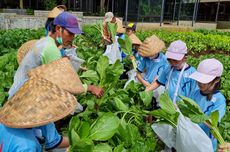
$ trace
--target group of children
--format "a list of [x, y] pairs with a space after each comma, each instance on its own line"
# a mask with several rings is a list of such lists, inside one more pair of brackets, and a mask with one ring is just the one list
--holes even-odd
[[[136, 24], [130, 23], [126, 28], [123, 28], [121, 20], [115, 18], [111, 12], [105, 14], [105, 20], [103, 25], [104, 29], [103, 41], [107, 44], [111, 44], [112, 42], [109, 32], [106, 33], [106, 23], [110, 22], [118, 24], [117, 32], [117, 36], [124, 39], [124, 34], [125, 32], [132, 42], [132, 47], [133, 55], [130, 59], [135, 59], [137, 64], [136, 73], [136, 78], [146, 87], [145, 91], [154, 91], [154, 97], [158, 103], [160, 94], [167, 90], [171, 99], [175, 104], [180, 100], [179, 95], [183, 95], [192, 99], [197, 103], [205, 114], [208, 115], [217, 110], [219, 113], [219, 123], [224, 115], [226, 110], [226, 98], [219, 92], [221, 80], [221, 76], [223, 72], [223, 65], [217, 60], [213, 58], [204, 60], [199, 64], [197, 70], [186, 62], [188, 52], [186, 44], [183, 41], [179, 40], [172, 42], [166, 50], [165, 55], [162, 51], [165, 47], [164, 42], [154, 35], [146, 38], [142, 43], [135, 34], [136, 28]], [[58, 134], [53, 123], [45, 125], [38, 128], [32, 128], [28, 129], [24, 128], [20, 129], [10, 128], [0, 123], [0, 130], [5, 133], [0, 135], [0, 151], [8, 151], [5, 149], [19, 151], [28, 148], [27, 150], [33, 148], [37, 151], [41, 151], [41, 143], [38, 143], [35, 134], [41, 134], [37, 131], [45, 132], [44, 137], [46, 137], [44, 143], [46, 149], [51, 149], [57, 146], [61, 147], [65, 147], [69, 145], [68, 140]], [[46, 35], [49, 35], [53, 33], [59, 33], [58, 28], [53, 28], [52, 24], [58, 21], [58, 17], [53, 21], [55, 17], [50, 14], [50, 19], [47, 20], [46, 27]], [[200, 124], [200, 126], [212, 141], [214, 150], [217, 150], [217, 142], [210, 132], [209, 128], [203, 124]], [[67, 13], [61, 13], [67, 9], [62, 6], [56, 9], [60, 11], [59, 19], [64, 14], [76, 20], [73, 16]], [[98, 93], [92, 92], [94, 94], [99, 97], [103, 95], [101, 89], [96, 89]], [[69, 27], [63, 25], [66, 29], [60, 30], [60, 34], [62, 33]], [[58, 43], [58, 34], [56, 34], [55, 39]], [[17, 147], [17, 145], [27, 145], [22, 147]], [[64, 34], [69, 35], [67, 30]], [[72, 25], [72, 22], [65, 21]], [[123, 54], [123, 58], [126, 58], [125, 54]], [[55, 46], [56, 50], [60, 50]], [[64, 40], [65, 36], [62, 35]], [[11, 140], [8, 140], [10, 136]], [[3, 139], [5, 139], [3, 144]]]
[[[171, 99], [175, 104], [180, 100], [179, 95], [183, 95], [192, 99], [197, 103], [205, 114], [208, 115], [215, 111], [219, 111], [219, 123], [224, 115], [226, 110], [226, 99], [219, 90], [221, 82], [221, 76], [223, 72], [223, 66], [221, 62], [214, 58], [210, 59], [206, 59], [201, 62], [198, 66], [197, 70], [186, 62], [187, 60], [188, 50], [186, 45], [183, 41], [179, 40], [172, 42], [166, 50], [165, 55], [162, 51], [165, 47], [164, 42], [154, 35], [145, 39], [143, 43], [141, 42], [135, 34], [136, 29], [136, 25], [132, 23], [129, 23], [126, 29], [126, 33], [129, 37], [132, 42], [133, 46], [133, 54], [132, 58], [135, 58], [137, 63], [137, 71], [136, 78], [146, 87], [145, 91], [154, 91], [154, 97], [158, 103], [160, 94], [167, 90]], [[210, 132], [210, 130], [205, 124], [200, 124], [200, 126], [204, 131], [208, 135], [212, 141], [214, 150], [218, 149], [217, 148], [217, 142]]]

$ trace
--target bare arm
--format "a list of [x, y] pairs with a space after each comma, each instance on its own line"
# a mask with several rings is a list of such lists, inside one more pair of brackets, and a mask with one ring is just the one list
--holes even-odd
[[58, 146], [58, 148], [65, 148], [69, 147], [69, 141], [67, 137], [63, 137], [62, 141]]
[[150, 83], [146, 81], [142, 78], [142, 76], [140, 72], [137, 72], [137, 76], [136, 74], [138, 80], [146, 87], [150, 85]]
[[160, 84], [156, 81], [152, 82], [154, 83], [150, 83], [152, 84], [147, 87], [146, 88], [145, 90], [146, 92], [154, 90], [160, 86]]
[[104, 95], [104, 90], [100, 87], [92, 85], [88, 85], [87, 91], [91, 93], [97, 97], [100, 98]]

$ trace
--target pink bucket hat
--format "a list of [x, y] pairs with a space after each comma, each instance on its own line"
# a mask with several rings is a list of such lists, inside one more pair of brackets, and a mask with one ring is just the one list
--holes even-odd
[[168, 59], [173, 59], [178, 61], [183, 59], [184, 55], [187, 54], [187, 48], [186, 44], [182, 41], [181, 40], [177, 40], [177, 41], [172, 42], [168, 48], [166, 52], [166, 54], [165, 54]]
[[208, 83], [215, 79], [216, 77], [220, 77], [222, 75], [223, 71], [223, 66], [221, 62], [213, 58], [211, 59], [206, 59], [201, 62], [200, 63], [198, 66], [197, 71], [191, 74], [189, 77], [201, 83], [207, 84]]

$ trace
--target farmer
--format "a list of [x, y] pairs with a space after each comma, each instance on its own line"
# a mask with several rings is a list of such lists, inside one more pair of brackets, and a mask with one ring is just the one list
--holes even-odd
[[[150, 37], [146, 38], [139, 48], [138, 53], [143, 57], [138, 65], [137, 70], [137, 74], [136, 76], [139, 81], [146, 87], [150, 86], [150, 84], [154, 82], [161, 74], [166, 68], [168, 65], [167, 60], [165, 56], [161, 51], [165, 48], [165, 46], [164, 42], [154, 35], [153, 35]], [[154, 103], [155, 107], [159, 102], [159, 95], [164, 91], [164, 87], [162, 86], [161, 86], [156, 90], [155, 91], [154, 96], [156, 100]]]
[[52, 30], [53, 26], [51, 26], [51, 25], [56, 17], [61, 13], [64, 11], [68, 10], [67, 9], [65, 5], [59, 5], [55, 7], [48, 13], [48, 17], [47, 20], [45, 24], [46, 36], [50, 35]]
[[[67, 12], [63, 12], [57, 16], [54, 20], [54, 27], [52, 31], [51, 30], [51, 35], [44, 38], [42, 38], [36, 42], [36, 43], [32, 48], [25, 56], [22, 61], [17, 70], [14, 77], [14, 82], [12, 86], [9, 91], [9, 98], [11, 98], [17, 90], [17, 88], [20, 88], [28, 77], [27, 73], [29, 70], [41, 65], [44, 64], [60, 59], [62, 56], [59, 48], [58, 47], [62, 45], [65, 46], [71, 44], [74, 38], [75, 34], [79, 34], [82, 33], [79, 27], [78, 21], [77, 21], [76, 17], [71, 14]], [[84, 84], [85, 92], [89, 92], [100, 98], [103, 94], [103, 89], [99, 87], [97, 87], [93, 85], [88, 85]]]
[[[219, 90], [221, 85], [221, 76], [223, 72], [223, 67], [222, 63], [217, 60], [213, 58], [211, 59], [206, 59], [201, 62], [198, 66], [197, 71], [188, 76], [192, 79], [196, 80], [198, 83], [199, 89], [197, 90], [193, 90], [193, 92], [190, 97], [191, 98], [197, 103], [205, 114], [209, 116], [212, 112], [217, 111], [219, 112], [219, 123], [225, 114], [226, 110], [226, 100], [225, 98]], [[217, 150], [217, 141], [212, 135], [209, 128], [204, 124], [200, 124], [200, 126], [212, 141], [214, 150]]]
[[150, 91], [155, 89], [162, 85], [165, 86], [168, 91], [170, 97], [173, 101], [174, 103], [179, 99], [177, 95], [189, 96], [191, 92], [191, 90], [196, 90], [197, 86], [196, 81], [192, 80], [194, 79], [189, 78], [189, 75], [195, 71], [195, 68], [192, 67], [186, 63], [187, 57], [187, 49], [186, 45], [183, 41], [179, 40], [178, 40], [171, 43], [166, 52], [166, 56], [168, 61], [170, 64], [154, 82], [147, 86], [146, 91]]
[[115, 18], [112, 12], [107, 12], [105, 15], [103, 23], [102, 27], [103, 25], [103, 36], [102, 34], [103, 41], [105, 45], [108, 45], [113, 43], [111, 35], [109, 31], [108, 30], [108, 22], [112, 23], [116, 23], [116, 16]]
[[133, 34], [135, 34], [136, 30], [136, 24], [134, 23], [129, 23], [126, 28], [126, 34], [129, 36]]

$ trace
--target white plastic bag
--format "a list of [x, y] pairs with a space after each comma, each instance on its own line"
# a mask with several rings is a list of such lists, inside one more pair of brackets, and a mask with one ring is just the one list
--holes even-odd
[[159, 104], [161, 93], [162, 95], [165, 91], [165, 86], [160, 85], [157, 89], [153, 90], [153, 96], [156, 100], [158, 107], [159, 105]]
[[136, 69], [133, 69], [127, 72], [128, 76], [128, 79], [126, 83], [125, 84], [124, 88], [126, 88], [129, 83], [133, 80], [134, 82], [139, 83], [139, 81], [136, 77], [137, 72]]
[[76, 53], [76, 48], [71, 48], [69, 49], [65, 49], [65, 54], [68, 58], [69, 56], [70, 61], [72, 65], [76, 72], [77, 71], [78, 71], [81, 65], [81, 64], [85, 62], [84, 60], [79, 58]]
[[120, 60], [120, 61], [122, 60], [121, 53], [119, 47], [118, 40], [117, 42], [118, 36], [116, 36], [115, 39], [114, 43], [110, 45], [108, 45], [106, 46], [106, 50], [104, 54], [103, 55], [108, 57], [109, 59], [109, 64], [113, 64], [117, 61], [115, 60]]
[[161, 140], [162, 141], [164, 142], [167, 147], [172, 148], [174, 147], [175, 149], [176, 141], [176, 128], [174, 128], [170, 125], [166, 124], [155, 123], [151, 125], [151, 126], [154, 131], [158, 136]]
[[197, 124], [193, 123], [190, 119], [185, 117], [181, 114], [180, 115], [178, 121], [176, 136], [176, 148], [177, 152], [214, 152], [211, 140], [209, 138], [205, 133]]
[[193, 123], [190, 119], [185, 117], [180, 113], [180, 115], [178, 119], [178, 123], [176, 128], [174, 128], [170, 125], [164, 124], [153, 124], [152, 127], [153, 130], [166, 145], [166, 146], [170, 148], [174, 147], [177, 151], [178, 152], [214, 152], [213, 148], [212, 143], [208, 136], [205, 133], [197, 124]]

